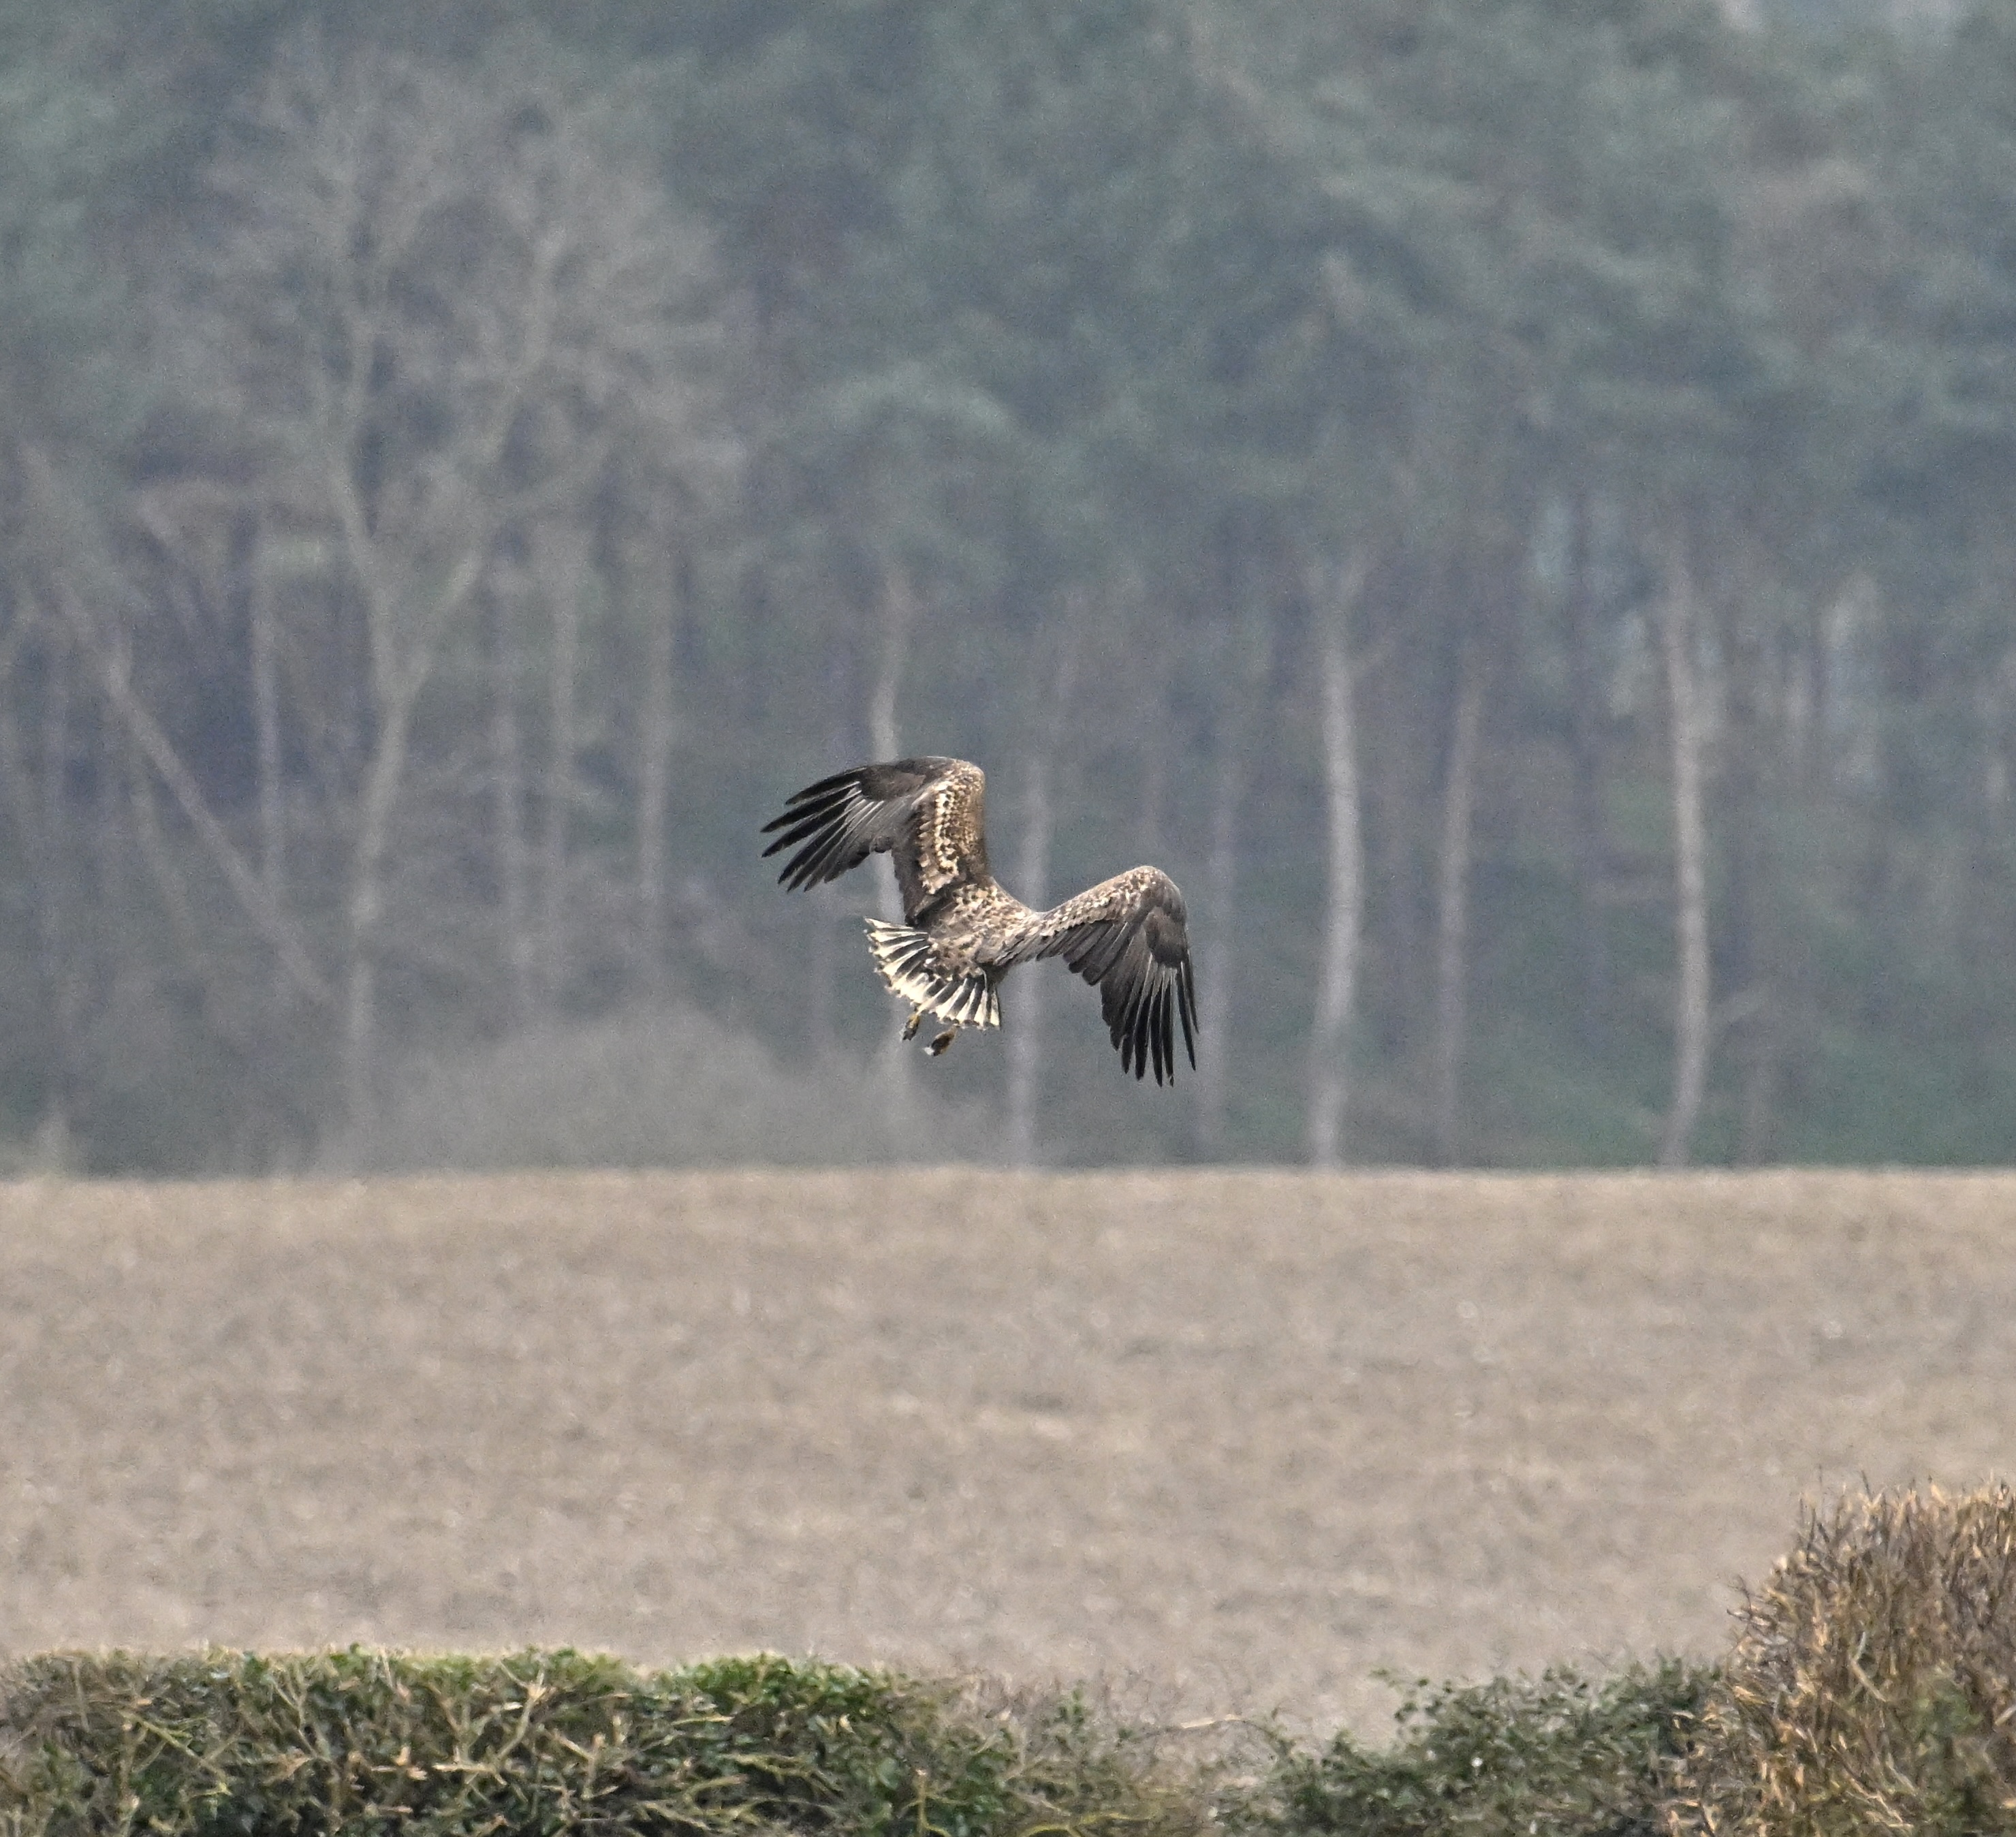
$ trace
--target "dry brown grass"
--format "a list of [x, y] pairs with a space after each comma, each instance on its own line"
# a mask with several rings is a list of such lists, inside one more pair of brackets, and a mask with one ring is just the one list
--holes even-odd
[[1932, 1489], [1845, 1498], [1809, 1516], [1797, 1546], [1745, 1599], [1721, 1685], [1703, 1716], [1690, 1817], [1676, 1827], [1767, 1837], [1845, 1837], [1873, 1832], [1977, 1834], [2016, 1830], [2016, 1493], [2001, 1485], [1954, 1498]]
[[1239, 1706], [1377, 1731], [1392, 1700], [1373, 1668], [1448, 1677], [1725, 1645], [1736, 1577], [1766, 1575], [1805, 1493], [1927, 1476], [1960, 1487], [2016, 1465], [2016, 1178], [1882, 1174], [1543, 1177], [1185, 1173], [1055, 1176], [897, 1172], [564, 1176], [260, 1185], [20, 1184], [0, 1191], [0, 1648], [373, 1644], [471, 1649], [574, 1644], [654, 1663], [762, 1648], [934, 1671], [971, 1665], [1025, 1678], [1134, 1676], [1186, 1713]]

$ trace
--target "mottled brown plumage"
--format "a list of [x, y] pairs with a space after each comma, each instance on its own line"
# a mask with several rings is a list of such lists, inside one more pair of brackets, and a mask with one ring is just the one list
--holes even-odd
[[791, 890], [825, 884], [880, 852], [892, 855], [906, 923], [866, 920], [872, 954], [886, 985], [913, 1003], [904, 1037], [911, 1038], [927, 1012], [951, 1023], [929, 1048], [942, 1053], [961, 1027], [999, 1024], [999, 982], [1017, 963], [1057, 956], [1101, 992], [1102, 1012], [1125, 1071], [1162, 1082], [1173, 1079], [1177, 1026], [1193, 1068], [1197, 1018], [1183, 898], [1168, 876], [1151, 866], [1129, 870], [1047, 911], [1035, 911], [1003, 890], [988, 870], [984, 830], [984, 773], [966, 761], [925, 756], [850, 769], [796, 793], [764, 832], [781, 831], [764, 854], [794, 849], [779, 877]]

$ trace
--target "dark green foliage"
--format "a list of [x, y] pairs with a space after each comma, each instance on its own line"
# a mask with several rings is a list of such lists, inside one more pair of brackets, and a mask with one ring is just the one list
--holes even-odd
[[1194, 1797], [1156, 1785], [1143, 1752], [1096, 1727], [1075, 1698], [1021, 1714], [954, 1708], [947, 1691], [879, 1673], [769, 1657], [718, 1660], [670, 1673], [641, 1673], [615, 1660], [560, 1651], [491, 1659], [399, 1655], [356, 1649], [328, 1655], [262, 1656], [225, 1651], [170, 1660], [59, 1655], [28, 1660], [12, 1674], [0, 1705], [0, 1832], [61, 1835], [113, 1830], [198, 1834], [401, 1832], [463, 1837], [479, 1833], [830, 1832], [852, 1837], [961, 1837], [1122, 1828], [1174, 1835], [1195, 1828]]
[[[1985, 0], [1941, 31], [1881, 31], [1884, 0], [1766, 0], [1751, 31], [1709, 0], [874, 1], [302, 5], [301, 0], [0, 0], [0, 1144], [52, 1143], [88, 1171], [291, 1165], [364, 1121], [362, 1035], [384, 1075], [662, 1001], [708, 1010], [777, 1052], [859, 1062], [889, 1016], [835, 907], [779, 903], [754, 859], [753, 826], [790, 786], [866, 753], [874, 731], [989, 765], [996, 867], [1013, 879], [1030, 764], [1056, 715], [1053, 895], [1153, 853], [1189, 891], [1202, 961], [1232, 960], [1222, 1116], [1122, 1101], [1095, 1030], [1059, 997], [1044, 1047], [1040, 1151], [1053, 1160], [1303, 1153], [1315, 979], [1325, 955], [1327, 808], [1309, 582], [1354, 557], [1368, 566], [1354, 614], [1367, 890], [1348, 1152], [1533, 1163], [1633, 1161], [1652, 1151], [1673, 1081], [1674, 834], [1654, 624], [1678, 553], [1690, 553], [1713, 747], [1705, 794], [1713, 1036], [1696, 1158], [1965, 1162], [2008, 1155], [2016, 982], [1997, 968], [2016, 909], [2016, 666], [2006, 616], [2016, 471], [2016, 10]], [[290, 129], [253, 117], [279, 59], [340, 70], [362, 52], [424, 70], [434, 93], [513, 93], [512, 135], [567, 134], [689, 223], [709, 285], [632, 348], [664, 391], [585, 376], [567, 412], [600, 417], [564, 501], [506, 502], [563, 397], [496, 423], [500, 460], [435, 532], [481, 571], [477, 609], [432, 646], [374, 891], [347, 879], [382, 708], [358, 609], [369, 596], [303, 461], [300, 405], [246, 329], [195, 326], [196, 302], [245, 297], [283, 319], [315, 291], [287, 264], [232, 279], [256, 198], [283, 196]], [[353, 533], [410, 451], [471, 420], [471, 337], [422, 316], [362, 369]], [[1467, 668], [1485, 697], [1468, 867], [1441, 873], [1453, 712]], [[106, 686], [126, 670], [207, 806], [193, 817]], [[1445, 1015], [1464, 1015], [1452, 1141], [1425, 1126]], [[279, 983], [251, 881], [275, 889], [312, 976]], [[977, 1040], [932, 1078], [998, 1111], [1002, 1058]], [[414, 283], [455, 239], [428, 234], [387, 301], [496, 297]], [[704, 425], [614, 412], [704, 384]], [[323, 304], [362, 285], [380, 225], [360, 225]], [[276, 676], [254, 692], [253, 613], [272, 607]], [[409, 181], [460, 144], [409, 123]], [[506, 204], [488, 162], [463, 185], [464, 211]], [[1067, 707], [1050, 709], [1065, 631], [1079, 643]], [[319, 997], [366, 964], [376, 1003]], [[1229, 872], [1212, 863], [1220, 809], [1238, 833]]]
[[1399, 1712], [1399, 1738], [1388, 1748], [1370, 1750], [1341, 1734], [1320, 1754], [1283, 1749], [1263, 1792], [1240, 1807], [1234, 1823], [1263, 1837], [1437, 1837], [1443, 1832], [1521, 1837], [1538, 1830], [1554, 1837], [1654, 1837], [1665, 1829], [1665, 1806], [1713, 1673], [1678, 1660], [1596, 1681], [1567, 1670], [1470, 1687], [1423, 1687]]

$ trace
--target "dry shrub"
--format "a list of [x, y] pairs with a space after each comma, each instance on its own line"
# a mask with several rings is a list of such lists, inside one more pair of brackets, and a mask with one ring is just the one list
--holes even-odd
[[1738, 1635], [1701, 1720], [1687, 1797], [1673, 1829], [1756, 1837], [1813, 1837], [1892, 1832], [1971, 1837], [2016, 1830], [2016, 1493], [1999, 1486], [1956, 1497], [1931, 1489], [1843, 1497], [1831, 1511], [1810, 1512], [1798, 1546], [1738, 1609]]

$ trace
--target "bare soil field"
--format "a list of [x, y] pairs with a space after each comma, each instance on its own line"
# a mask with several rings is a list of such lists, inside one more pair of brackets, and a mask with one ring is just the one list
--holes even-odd
[[1867, 1173], [1554, 1176], [1204, 1172], [1034, 1176], [962, 1172], [658, 1174], [182, 1185], [51, 1183], [0, 1187], [0, 1651], [79, 1645], [585, 1645], [652, 1663], [761, 1648], [931, 1670], [981, 1667], [1033, 1682], [1103, 1676], [1172, 1711], [1280, 1709], [1299, 1724], [1378, 1730], [1394, 1700], [1374, 1670], [1445, 1677], [1721, 1647], [1738, 1576], [1761, 1577], [1791, 1539], [1799, 1500], [1859, 1481], [1967, 1484], [2016, 1471], [2016, 1176]]

